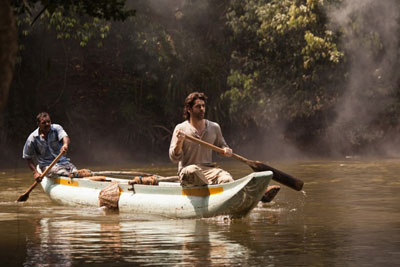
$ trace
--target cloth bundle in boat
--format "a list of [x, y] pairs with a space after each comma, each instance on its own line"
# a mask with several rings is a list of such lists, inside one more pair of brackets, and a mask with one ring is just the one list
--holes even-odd
[[130, 185], [135, 184], [154, 185], [158, 185], [158, 181], [157, 176], [154, 175], [152, 176], [145, 177], [139, 176], [134, 177], [130, 182], [129, 180], [129, 183]]
[[75, 171], [71, 173], [70, 173], [69, 177], [72, 178], [80, 178], [92, 176], [92, 172], [88, 169], [82, 169]]
[[120, 189], [117, 182], [113, 181], [115, 182], [112, 182], [106, 187], [100, 191], [99, 196], [99, 206], [101, 207], [105, 207], [111, 209], [118, 209], [118, 204], [120, 196]]

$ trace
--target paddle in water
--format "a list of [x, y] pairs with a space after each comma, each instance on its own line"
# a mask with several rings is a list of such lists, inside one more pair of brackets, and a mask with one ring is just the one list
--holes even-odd
[[[30, 192], [40, 183], [36, 180], [28, 189], [28, 190], [17, 199], [18, 202], [25, 202], [29, 197]], [[42, 179], [51, 169], [58, 161], [64, 153], [65, 152], [61, 152], [46, 169], [40, 176], [39, 178]]]
[[[304, 183], [303, 181], [290, 175], [283, 172], [265, 164], [259, 161], [252, 161], [234, 153], [232, 153], [232, 157], [243, 162], [252, 168], [255, 172], [266, 171], [273, 171], [273, 177], [272, 179], [297, 191], [301, 191]], [[224, 150], [223, 149], [211, 144], [190, 135], [186, 135], [186, 138], [201, 145], [205, 146], [213, 150], [223, 154]]]

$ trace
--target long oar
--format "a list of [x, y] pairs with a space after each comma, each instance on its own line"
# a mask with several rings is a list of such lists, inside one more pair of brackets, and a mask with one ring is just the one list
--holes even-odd
[[[22, 202], [26, 201], [29, 197], [30, 192], [39, 184], [36, 180], [28, 189], [28, 190], [17, 199], [18, 202]], [[65, 152], [61, 152], [53, 161], [40, 176], [40, 178], [43, 178], [51, 169], [54, 166], [64, 153]]]
[[[273, 177], [272, 179], [295, 190], [299, 191], [303, 189], [302, 188], [304, 183], [303, 181], [283, 172], [265, 164], [259, 161], [252, 161], [234, 153], [232, 153], [232, 157], [243, 162], [252, 168], [256, 172], [264, 171], [268, 171], [268, 170], [273, 172]], [[211, 144], [190, 135], [186, 135], [186, 139], [187, 138], [192, 141], [207, 147], [220, 153], [224, 153], [223, 149]]]

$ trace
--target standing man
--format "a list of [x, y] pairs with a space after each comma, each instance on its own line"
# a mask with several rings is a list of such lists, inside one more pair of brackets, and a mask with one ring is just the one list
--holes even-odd
[[[49, 114], [45, 112], [41, 112], [36, 116], [38, 128], [31, 133], [27, 139], [23, 151], [23, 158], [27, 160], [28, 167], [33, 171], [33, 176], [36, 181], [41, 182], [40, 174], [36, 169], [33, 159], [35, 157], [41, 169], [45, 170], [58, 155], [62, 152], [67, 152], [70, 140], [67, 134], [60, 125], [51, 123], [51, 119]], [[76, 168], [64, 154], [48, 173], [48, 176], [53, 176], [58, 175], [67, 176], [71, 173], [77, 171]]]
[[185, 186], [216, 184], [224, 183], [233, 181], [232, 177], [228, 172], [216, 167], [212, 162], [212, 150], [185, 139], [185, 135], [191, 135], [202, 140], [220, 147], [224, 150], [224, 155], [229, 157], [232, 155], [232, 151], [226, 143], [222, 135], [221, 129], [218, 123], [210, 121], [204, 118], [207, 98], [203, 93], [197, 92], [193, 92], [186, 97], [184, 105], [184, 117], [186, 120], [176, 126], [170, 143], [169, 154], [171, 160], [178, 163], [178, 174], [181, 184]]

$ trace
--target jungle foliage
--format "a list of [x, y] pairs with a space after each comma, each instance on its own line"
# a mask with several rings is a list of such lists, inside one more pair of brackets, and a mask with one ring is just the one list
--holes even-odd
[[[1, 145], [10, 144], [21, 149], [27, 136], [35, 127], [34, 117], [40, 110], [47, 110], [52, 116], [53, 122], [62, 124], [73, 140], [73, 152], [92, 159], [105, 159], [114, 152], [123, 150], [122, 155], [145, 160], [152, 158], [166, 159], [170, 136], [174, 126], [182, 120], [182, 103], [187, 94], [194, 90], [203, 91], [208, 95], [207, 117], [220, 123], [227, 140], [235, 150], [261, 151], [269, 158], [284, 154], [284, 148], [290, 145], [309, 155], [342, 155], [365, 152], [380, 152], [387, 139], [399, 143], [396, 137], [399, 125], [400, 101], [398, 75], [392, 71], [398, 64], [398, 39], [389, 40], [378, 23], [373, 28], [367, 18], [373, 18], [381, 6], [368, 0], [369, 8], [350, 10], [345, 20], [339, 20], [339, 11], [348, 2], [339, 0], [253, 0], [193, 1], [181, 0], [159, 1], [30, 1], [30, 7], [25, 6], [26, 1], [17, 1], [17, 6], [20, 51], [7, 107], [3, 115], [5, 128], [1, 130]], [[393, 15], [394, 20], [389, 32], [399, 35], [399, 17]], [[399, 10], [399, 5], [394, 0], [384, 11]], [[367, 103], [383, 107], [370, 109]], [[364, 108], [372, 112], [359, 112], [359, 117], [354, 115]]]

